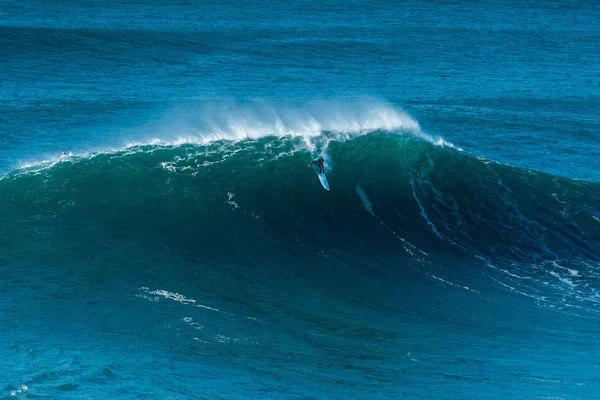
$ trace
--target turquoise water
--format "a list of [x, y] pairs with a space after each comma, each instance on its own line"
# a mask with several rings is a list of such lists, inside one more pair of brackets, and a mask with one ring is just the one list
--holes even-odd
[[[7, 0], [0, 10], [0, 293], [0, 398], [172, 399], [257, 398], [306, 399], [505, 399], [597, 399], [600, 385], [597, 340], [600, 271], [599, 78], [600, 8], [590, 3], [539, 4], [532, 2], [206, 2], [180, 1], [84, 2]], [[324, 191], [307, 163], [315, 155], [323, 155], [331, 191]]]

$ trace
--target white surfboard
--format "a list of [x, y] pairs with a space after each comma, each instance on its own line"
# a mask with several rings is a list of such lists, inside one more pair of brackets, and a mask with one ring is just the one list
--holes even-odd
[[326, 176], [325, 173], [317, 173], [318, 176], [321, 184], [328, 192], [329, 190], [329, 184]]

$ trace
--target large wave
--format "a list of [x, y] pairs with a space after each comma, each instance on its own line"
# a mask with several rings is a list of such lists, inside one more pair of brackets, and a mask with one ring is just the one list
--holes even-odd
[[[325, 117], [280, 113], [262, 114], [255, 109], [230, 121], [211, 122], [214, 135], [154, 141], [114, 150], [27, 166], [0, 179], [0, 213], [7, 235], [2, 257], [8, 263], [14, 255], [8, 248], [41, 257], [56, 253], [58, 239], [65, 252], [83, 246], [108, 246], [107, 237], [118, 246], [181, 254], [206, 263], [293, 265], [308, 268], [318, 261], [364, 273], [435, 279], [466, 288], [487, 284], [525, 296], [551, 307], [597, 310], [600, 295], [594, 285], [600, 277], [600, 186], [503, 165], [469, 155], [421, 132], [408, 116], [389, 109], [390, 119], [362, 117], [350, 122], [341, 116]], [[325, 192], [307, 162], [313, 154], [325, 154], [331, 191]], [[233, 121], [246, 121], [238, 126], [259, 126], [236, 130]], [[264, 124], [257, 123], [258, 115], [263, 115]]]

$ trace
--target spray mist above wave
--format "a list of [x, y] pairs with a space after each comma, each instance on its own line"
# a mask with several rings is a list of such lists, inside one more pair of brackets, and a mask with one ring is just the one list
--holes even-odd
[[147, 145], [157, 146], [206, 145], [216, 141], [231, 141], [254, 140], [266, 137], [291, 137], [303, 139], [304, 144], [300, 150], [314, 152], [318, 151], [327, 158], [326, 151], [330, 141], [342, 141], [367, 134], [384, 132], [397, 135], [411, 135], [438, 146], [456, 147], [440, 137], [434, 137], [422, 131], [418, 122], [397, 107], [380, 100], [363, 98], [355, 100], [322, 100], [299, 104], [284, 102], [253, 101], [249, 102], [221, 102], [203, 103], [178, 107], [164, 114], [158, 121], [147, 126], [134, 129], [136, 133], [129, 134], [124, 142], [92, 151], [80, 152], [76, 149], [69, 149], [69, 157], [65, 158], [59, 155], [21, 162], [17, 169], [23, 172], [33, 172], [51, 167], [60, 162], [69, 162], [88, 158], [107, 153], [134, 152]]
[[386, 102], [371, 99], [361, 100], [314, 101], [301, 105], [278, 102], [255, 101], [247, 103], [217, 103], [182, 107], [167, 114], [151, 134], [152, 139], [130, 142], [128, 146], [147, 144], [161, 145], [204, 144], [219, 140], [237, 140], [256, 139], [269, 136], [282, 137], [301, 137], [309, 139], [328, 133], [331, 139], [342, 140], [372, 132], [388, 132], [411, 134], [436, 145], [454, 147], [441, 138], [432, 136], [422, 131], [417, 121], [401, 110]]

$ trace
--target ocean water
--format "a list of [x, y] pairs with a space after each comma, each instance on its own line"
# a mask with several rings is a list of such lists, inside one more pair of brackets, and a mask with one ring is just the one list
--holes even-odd
[[[600, 9], [596, 2], [470, 1], [320, 1], [138, 0], [126, 1], [2, 0], [0, 15], [0, 399], [596, 399], [600, 398]], [[323, 155], [331, 190], [325, 191], [307, 164], [315, 155]]]

